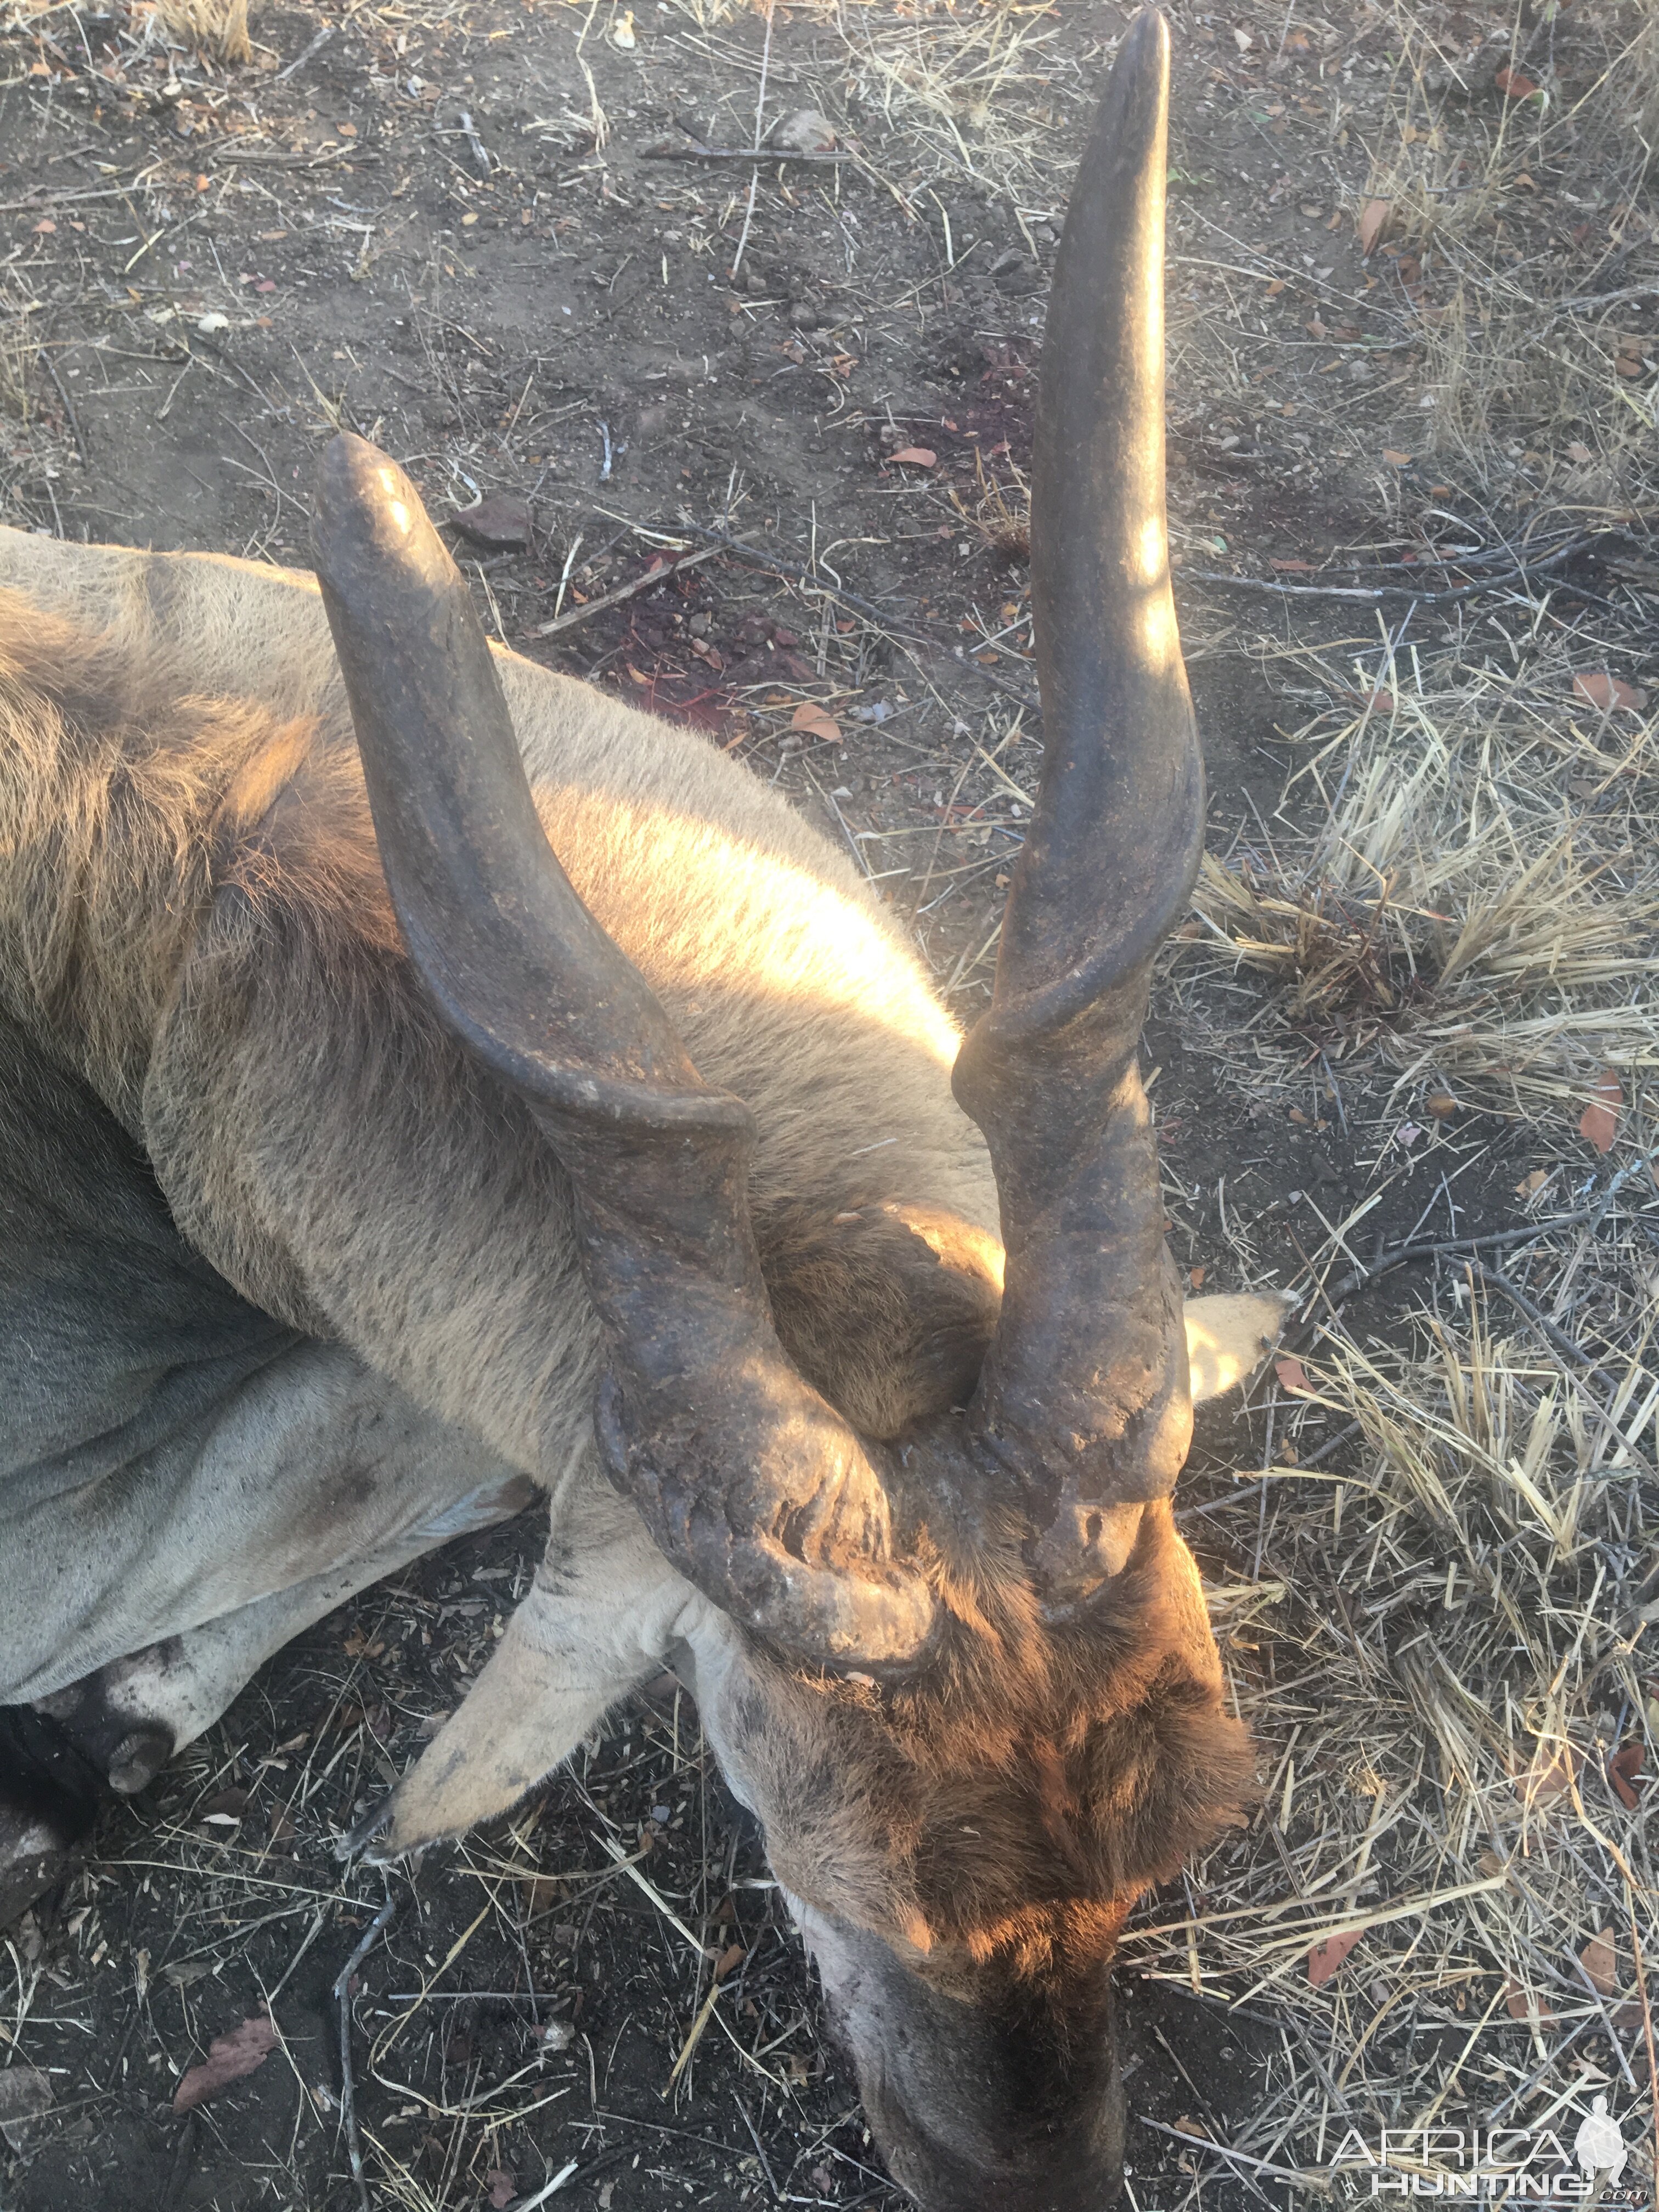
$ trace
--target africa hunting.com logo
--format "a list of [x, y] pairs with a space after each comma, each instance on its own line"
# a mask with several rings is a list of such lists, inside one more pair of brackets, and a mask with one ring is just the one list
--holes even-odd
[[1597, 2094], [1567, 2147], [1556, 2130], [1424, 2128], [1387, 2130], [1370, 2143], [1352, 2128], [1338, 2147], [1332, 2168], [1368, 2179], [1368, 2195], [1466, 2198], [1496, 2203], [1594, 2203], [1622, 2208], [1648, 2206], [1652, 2194], [1647, 2187], [1626, 2185], [1622, 2179], [1630, 2153], [1604, 2095]]

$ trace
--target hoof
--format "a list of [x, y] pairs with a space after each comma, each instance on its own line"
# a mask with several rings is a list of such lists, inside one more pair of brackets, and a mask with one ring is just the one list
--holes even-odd
[[0, 1707], [0, 1927], [6, 1926], [69, 1871], [106, 1796], [100, 1778], [54, 1721], [28, 1707]]
[[13, 1808], [0, 1804], [0, 1931], [9, 1928], [44, 1893], [57, 1886], [76, 1866], [79, 1855], [76, 1848], [58, 1837], [45, 1823], [18, 1814]]

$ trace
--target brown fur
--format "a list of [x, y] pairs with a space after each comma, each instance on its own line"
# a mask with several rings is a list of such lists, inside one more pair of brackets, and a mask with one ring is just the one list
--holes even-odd
[[[1085, 1621], [1058, 1628], [1038, 1620], [1012, 1534], [962, 1556], [942, 1577], [951, 1625], [942, 1661], [919, 1682], [896, 1687], [787, 1670], [761, 1656], [736, 1724], [738, 1763], [765, 1765], [770, 1856], [786, 1886], [808, 1899], [834, 1893], [839, 1915], [856, 1926], [906, 1934], [922, 1971], [949, 1978], [993, 1965], [1018, 1979], [1042, 1976], [1109, 1953], [1127, 1904], [1243, 1811], [1254, 1790], [1248, 1733], [1222, 1712], [1219, 1670], [1192, 1559], [1165, 1504], [1148, 1510], [1133, 1560]], [[860, 1838], [884, 1835], [890, 1849], [872, 1860]]]
[[[386, 1142], [349, 1146], [392, 1188], [408, 1179], [387, 1153], [422, 1155], [446, 1224], [467, 1207], [479, 1303], [499, 1307], [498, 1273], [524, 1278], [526, 1249], [544, 1223], [542, 1329], [556, 1307], [568, 1325], [537, 1347], [532, 1393], [546, 1395], [550, 1352], [577, 1389], [591, 1382], [593, 1328], [574, 1288], [563, 1182], [517, 1104], [468, 1069], [428, 1016], [404, 962], [379, 865], [354, 743], [338, 709], [283, 718], [252, 699], [193, 695], [170, 641], [84, 630], [0, 592], [0, 997], [148, 1143], [181, 1224], [246, 1296], [300, 1327], [343, 1330], [371, 1359], [425, 1328], [402, 1301], [390, 1252], [334, 1251], [339, 1228], [315, 1217], [319, 1186], [345, 1181], [349, 1158], [319, 1175], [319, 1148], [368, 1118]], [[995, 1314], [994, 1240], [946, 1206], [923, 1207], [914, 1231], [858, 1158], [878, 1108], [872, 1085], [845, 1069], [829, 1081], [860, 1141], [803, 1175], [787, 1141], [848, 1025], [831, 1013], [814, 1042], [807, 1003], [796, 1054], [817, 1067], [775, 1066], [757, 1087], [780, 1095], [756, 1169], [756, 1223], [786, 1345], [810, 1377], [868, 1433], [884, 1435], [969, 1387]], [[613, 801], [605, 818], [569, 791], [542, 794], [572, 876], [626, 945], [634, 886], [661, 871], [646, 809]], [[659, 982], [694, 1040], [710, 955], [736, 951], [695, 909], [696, 880], [657, 905]], [[942, 1189], [972, 1199], [973, 1133], [952, 1109]], [[368, 1291], [398, 1299], [359, 1337], [347, 1316]], [[808, 877], [801, 887], [808, 908], [866, 904]], [[902, 1038], [886, 1056], [902, 1104], [913, 1044]], [[812, 928], [811, 912], [774, 922], [774, 942]], [[438, 1282], [453, 1295], [458, 1240], [448, 1238]], [[261, 1132], [254, 1158], [232, 1158], [236, 1131]], [[716, 1081], [726, 1036], [696, 1051]], [[536, 1472], [534, 1440], [518, 1431], [512, 1445]], [[757, 1008], [775, 1051], [785, 1024]], [[447, 1201], [435, 1186], [446, 1161], [457, 1170]]]
[[[142, 1143], [183, 1235], [257, 1307], [314, 1335], [335, 1337], [424, 1407], [550, 1486], [584, 1449], [598, 1333], [580, 1282], [565, 1182], [521, 1105], [461, 1056], [416, 989], [386, 901], [355, 748], [317, 596], [303, 580], [238, 563], [64, 547], [0, 531], [0, 1006], [97, 1093]], [[578, 890], [658, 992], [705, 1078], [748, 1100], [759, 1129], [750, 1197], [781, 1340], [803, 1372], [866, 1435], [895, 1437], [969, 1395], [1001, 1294], [996, 1195], [983, 1143], [951, 1100], [947, 1073], [958, 1041], [908, 948], [845, 863], [774, 794], [708, 745], [504, 654], [498, 663], [545, 827]], [[699, 1697], [722, 1762], [762, 1814], [779, 1878], [816, 1911], [875, 1938], [940, 1990], [1057, 2007], [1060, 2039], [1098, 2019], [1100, 1970], [1131, 1899], [1237, 1814], [1249, 1793], [1247, 1740], [1221, 1708], [1219, 1669], [1194, 1566], [1165, 1505], [1147, 1509], [1132, 1562], [1085, 1621], [1045, 1624], [1014, 1525], [992, 1504], [961, 1502], [929, 1538], [947, 1626], [939, 1664], [903, 1688], [802, 1673], [718, 1620], [677, 1632], [698, 1649]], [[508, 1637], [495, 1686], [526, 1741], [493, 1765], [466, 1721], [491, 1674], [399, 1793], [416, 1840], [495, 1809], [526, 1785], [544, 1737], [513, 1684], [547, 1681], [547, 1712], [600, 1710], [630, 1676], [564, 1696], [557, 1592], [549, 1587], [547, 1653]], [[654, 1555], [639, 1568], [640, 1609], [670, 1618], [690, 1595]]]

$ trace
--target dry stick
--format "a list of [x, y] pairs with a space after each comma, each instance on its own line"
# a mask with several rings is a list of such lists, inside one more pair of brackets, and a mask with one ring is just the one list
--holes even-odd
[[1626, 1876], [1626, 1902], [1632, 1948], [1634, 1972], [1641, 2002], [1651, 2098], [1651, 2119], [1655, 2147], [1655, 2175], [1659, 2179], [1659, 2059], [1656, 2058], [1655, 2033], [1637, 1922], [1633, 1892], [1627, 1873]]
[[1209, 2138], [1162, 2124], [1143, 2114], [1135, 2115], [1139, 2124], [1190, 2148], [1205, 2148], [1240, 2165], [1329, 2195], [1331, 2184], [1326, 2177], [1313, 2171], [1291, 2169], [1237, 2150]]
[[640, 576], [566, 614], [534, 627], [529, 634], [541, 638], [577, 627], [600, 611], [625, 601], [648, 588], [667, 581], [676, 574], [698, 565], [727, 549], [723, 546], [713, 546], [654, 565]]
[[62, 404], [66, 421], [83, 465], [90, 465], [90, 458], [77, 416], [49, 351], [43, 349], [41, 358]]
[[1346, 1298], [1410, 1259], [1471, 1252], [1481, 1249], [1500, 1249], [1532, 1241], [1555, 1231], [1595, 1220], [1604, 1209], [1599, 1203], [1516, 1229], [1453, 1239], [1428, 1238], [1412, 1240], [1382, 1253], [1369, 1265], [1358, 1267], [1327, 1294], [1332, 1305]]
[[758, 146], [749, 149], [708, 147], [699, 143], [685, 147], [665, 147], [645, 149], [640, 158], [652, 161], [749, 162], [762, 165], [787, 161], [826, 164], [842, 163], [852, 157], [843, 150], [801, 151]]
[[301, 69], [334, 33], [335, 26], [326, 23], [313, 37], [295, 59], [277, 73], [272, 82], [279, 84], [284, 82]]
[[[765, 14], [765, 27], [755, 126], [755, 149], [759, 152], [775, 11], [771, 0], [768, 0]], [[735, 281], [741, 265], [750, 232], [757, 191], [759, 169], [757, 165], [752, 171], [743, 228], [730, 273], [732, 280]]]
[[362, 2151], [355, 2106], [355, 2085], [351, 2058], [351, 1978], [373, 1948], [396, 1912], [396, 1899], [389, 1893], [341, 1971], [332, 1987], [338, 2005], [342, 2075], [341, 2117], [347, 2136], [349, 2160], [363, 2212], [371, 2212], [371, 2203], [364, 2171]]
[[1610, 1437], [1626, 1451], [1635, 1466], [1651, 1478], [1656, 1474], [1654, 1466], [1619, 1430], [1611, 1409], [1590, 1384], [1599, 1369], [1597, 1364], [1567, 1336], [1502, 1271], [1485, 1267], [1477, 1257], [1468, 1262], [1473, 1272], [1503, 1292], [1561, 1356], [1581, 1370], [1579, 1385], [1598, 1419], [1601, 1437]]
[[1403, 597], [1422, 605], [1451, 604], [1509, 586], [1558, 566], [1609, 532], [1594, 532], [1574, 540], [1534, 562], [1521, 563], [1508, 572], [1450, 590], [1425, 592], [1403, 585], [1383, 585], [1374, 587], [1291, 585], [1237, 574], [1182, 568], [1176, 576], [1278, 596], [1376, 604], [1387, 597]]

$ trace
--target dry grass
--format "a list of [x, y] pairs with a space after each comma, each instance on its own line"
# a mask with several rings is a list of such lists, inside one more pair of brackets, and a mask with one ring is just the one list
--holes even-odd
[[855, 121], [878, 115], [887, 133], [902, 133], [911, 153], [1027, 205], [1050, 206], [1054, 185], [1054, 70], [1043, 52], [1056, 35], [1036, 11], [1007, 4], [982, 5], [966, 15], [939, 0], [925, 0], [912, 14], [891, 14], [864, 5], [839, 5], [836, 22], [848, 54], [843, 93]]
[[1269, 979], [1255, 1039], [1396, 1071], [1400, 1081], [1431, 1077], [1461, 1098], [1516, 1114], [1580, 1115], [1604, 1069], [1618, 1070], [1627, 1091], [1659, 1061], [1659, 868], [1653, 720], [1629, 709], [1604, 713], [1574, 690], [1583, 660], [1545, 630], [1508, 669], [1472, 645], [1426, 663], [1401, 651], [1382, 668], [1336, 670], [1330, 656], [1310, 653], [1305, 663], [1344, 703], [1317, 714], [1296, 736], [1311, 756], [1293, 775], [1274, 824], [1250, 830], [1225, 857], [1207, 856], [1196, 902], [1203, 926], [1193, 951]]
[[1659, 242], [1641, 204], [1659, 131], [1659, 10], [1648, 0], [1637, 9], [1597, 4], [1577, 11], [1559, 42], [1547, 15], [1533, 29], [1468, 46], [1403, 5], [1395, 10], [1400, 53], [1363, 200], [1388, 205], [1381, 272], [1393, 261], [1419, 319], [1426, 356], [1421, 442], [1484, 495], [1583, 509], [1650, 503], [1659, 488], [1659, 352], [1642, 301], [1659, 288]]
[[[1595, 2089], [1611, 2091], [1638, 2178], [1653, 2172], [1638, 2110], [1651, 2088], [1643, 2010], [1645, 1962], [1659, 1957], [1659, 1916], [1644, 1827], [1648, 1783], [1638, 1771], [1624, 1803], [1606, 1761], [1652, 1771], [1656, 1723], [1640, 1647], [1650, 1588], [1651, 1426], [1659, 1387], [1650, 1366], [1652, 1194], [1644, 1176], [1591, 1228], [1506, 1256], [1508, 1277], [1574, 1328], [1595, 1366], [1564, 1358], [1539, 1334], [1510, 1334], [1515, 1312], [1451, 1261], [1404, 1349], [1359, 1344], [1334, 1319], [1294, 1398], [1275, 1390], [1281, 1448], [1261, 1479], [1211, 1502], [1191, 1531], [1200, 1546], [1221, 1542], [1243, 1563], [1212, 1600], [1238, 1700], [1264, 1739], [1268, 1788], [1252, 1826], [1193, 1873], [1188, 1915], [1153, 1907], [1128, 1952], [1153, 1977], [1271, 2020], [1285, 2039], [1252, 2124], [1230, 2146], [1328, 2189], [1339, 2171], [1359, 2166], [1349, 2129], [1375, 2148], [1379, 2127], [1557, 2126], [1567, 2143]], [[1310, 1954], [1329, 1938], [1356, 1939], [1347, 1963], [1318, 1983]], [[1297, 1465], [1348, 1424], [1359, 1436], [1334, 1468]]]
[[156, 11], [166, 30], [176, 40], [210, 60], [229, 65], [243, 65], [252, 58], [248, 24], [248, 0], [156, 0]]

